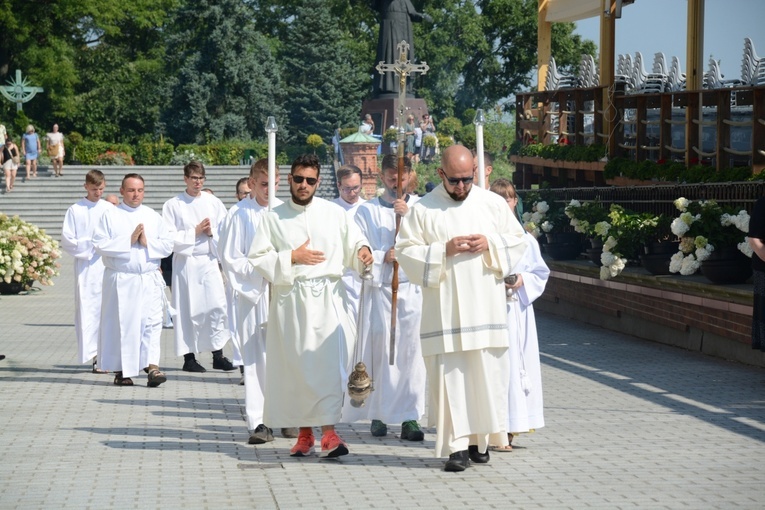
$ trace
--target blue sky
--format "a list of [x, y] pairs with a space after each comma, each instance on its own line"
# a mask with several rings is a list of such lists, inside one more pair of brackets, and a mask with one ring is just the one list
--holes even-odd
[[[642, 52], [645, 67], [649, 72], [655, 52], [663, 52], [670, 63], [672, 56], [679, 56], [682, 72], [686, 72], [685, 51], [687, 0], [637, 0], [634, 4], [624, 7], [621, 19], [616, 20], [615, 54]], [[739, 78], [745, 37], [752, 38], [758, 57], [765, 57], [765, 0], [706, 0], [705, 7], [703, 59], [705, 72], [708, 67], [708, 61], [711, 54], [717, 60], [721, 60], [721, 69], [726, 79]], [[576, 22], [577, 28], [575, 32], [599, 44], [599, 17]]]

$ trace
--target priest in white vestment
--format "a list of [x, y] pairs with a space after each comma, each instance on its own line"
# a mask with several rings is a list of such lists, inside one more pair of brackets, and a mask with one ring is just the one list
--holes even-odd
[[[509, 341], [508, 357], [510, 364], [510, 372], [508, 398], [508, 443], [511, 443], [514, 435], [544, 427], [543, 402], [540, 356], [533, 302], [543, 294], [550, 272], [542, 257], [538, 242], [534, 236], [527, 233], [523, 235], [528, 245], [527, 251], [512, 271], [515, 276], [515, 282], [506, 282], [507, 304], [507, 314]], [[511, 210], [515, 211], [517, 204], [517, 193], [512, 183], [505, 179], [498, 179], [490, 186], [492, 191], [505, 198]], [[496, 451], [512, 451], [512, 444], [505, 447], [495, 447]]]
[[133, 386], [132, 377], [138, 376], [142, 369], [148, 369], [148, 386], [154, 387], [166, 381], [166, 376], [159, 371], [160, 341], [162, 326], [165, 284], [159, 270], [160, 260], [172, 252], [173, 238], [161, 216], [152, 209], [142, 205], [144, 194], [144, 180], [139, 174], [127, 174], [123, 180], [120, 190], [123, 197], [122, 204], [105, 210], [94, 233], [93, 244], [97, 253], [101, 255], [104, 264], [103, 291], [99, 351], [102, 369], [116, 371], [114, 385]]
[[506, 297], [503, 279], [526, 251], [522, 226], [512, 214], [505, 201], [495, 194], [472, 185], [474, 174], [472, 153], [463, 146], [451, 146], [444, 151], [439, 175], [443, 182], [413, 206], [402, 222], [396, 246], [396, 257], [411, 281], [423, 287], [423, 310], [421, 328], [422, 351], [427, 369], [430, 393], [429, 422], [437, 427], [435, 452], [438, 457], [450, 456], [444, 468], [448, 471], [463, 471], [471, 461], [480, 463], [489, 462], [488, 445], [507, 445], [507, 383], [508, 379]]
[[[266, 362], [265, 325], [268, 316], [269, 294], [268, 281], [258, 273], [248, 259], [248, 254], [263, 216], [268, 210], [269, 196], [268, 159], [260, 159], [252, 165], [248, 182], [251, 196], [243, 199], [231, 209], [219, 241], [220, 258], [227, 281], [233, 292], [234, 316], [236, 320], [236, 337], [239, 342], [244, 364], [245, 408], [245, 419], [249, 433], [249, 444], [261, 444], [274, 440], [272, 430], [265, 425], [263, 417]], [[297, 430], [292, 427], [286, 427], [281, 430], [284, 437], [297, 437]], [[274, 187], [278, 189], [279, 177], [277, 172]], [[282, 205], [282, 201], [275, 197], [275, 206]]]
[[[349, 164], [340, 167], [336, 173], [336, 179], [339, 195], [332, 201], [344, 209], [348, 214], [350, 218], [354, 218], [359, 206], [367, 202], [361, 197], [362, 189], [362, 172], [357, 166]], [[358, 273], [352, 270], [347, 270], [343, 275], [342, 279], [345, 286], [347, 295], [354, 319], [357, 318], [360, 293], [362, 283]]]
[[273, 427], [301, 426], [298, 439], [291, 451], [291, 456], [305, 456], [313, 454], [315, 441], [312, 427], [320, 426], [322, 430], [321, 457], [335, 457], [348, 454], [347, 445], [335, 434], [334, 426], [340, 420], [343, 397], [348, 375], [349, 351], [355, 339], [355, 327], [349, 310], [341, 277], [347, 267], [359, 272], [374, 261], [367, 242], [356, 225], [343, 210], [330, 202], [313, 196], [320, 182], [320, 165], [315, 155], [303, 155], [293, 162], [289, 177], [291, 199], [263, 216], [248, 257], [256, 270], [272, 284], [272, 300], [270, 304], [266, 337], [267, 363], [263, 422]]
[[[402, 268], [398, 268], [398, 282], [393, 366], [389, 362], [390, 350], [393, 264], [395, 260], [394, 248], [396, 228], [396, 216], [405, 216], [418, 197], [404, 193], [401, 199], [397, 199], [398, 156], [388, 154], [383, 158], [381, 179], [385, 193], [359, 206], [355, 220], [370, 243], [374, 259], [372, 279], [365, 284], [364, 299], [363, 324], [357, 324], [362, 342], [358, 348], [374, 382], [374, 388], [363, 407], [354, 407], [346, 401], [343, 412], [343, 421], [371, 420], [371, 434], [378, 437], [386, 436], [389, 423], [401, 423], [401, 439], [421, 442], [425, 437], [417, 422], [424, 414], [426, 373], [419, 339], [422, 308], [422, 293], [419, 286], [411, 283]], [[406, 156], [401, 185], [403, 191], [408, 188], [411, 175], [411, 161]]]
[[74, 323], [78, 346], [78, 359], [81, 364], [92, 360], [92, 372], [103, 373], [102, 369], [98, 368], [97, 359], [101, 309], [101, 296], [103, 280], [104, 266], [100, 255], [96, 253], [92, 241], [93, 233], [100, 218], [106, 209], [113, 207], [110, 203], [101, 199], [106, 185], [104, 174], [98, 170], [90, 170], [85, 177], [86, 196], [68, 208], [62, 227], [61, 246], [64, 251], [74, 257], [75, 273], [75, 316]]
[[213, 352], [213, 368], [230, 371], [236, 369], [229, 359], [223, 356], [222, 349], [230, 338], [226, 309], [227, 305], [224, 285], [218, 262], [217, 244], [220, 224], [225, 220], [227, 212], [221, 200], [209, 193], [202, 192], [205, 179], [205, 166], [195, 160], [184, 166], [185, 191], [164, 203], [162, 216], [175, 232], [171, 294], [172, 307], [175, 311], [173, 318], [176, 356], [184, 356], [183, 370], [189, 372], [206, 372], [205, 368], [196, 360], [196, 353]]

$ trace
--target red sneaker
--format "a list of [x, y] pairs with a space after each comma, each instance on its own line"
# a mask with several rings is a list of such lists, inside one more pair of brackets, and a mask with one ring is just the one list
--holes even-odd
[[314, 434], [310, 433], [305, 434], [302, 432], [299, 433], [296, 443], [291, 450], [290, 456], [297, 457], [302, 457], [311, 455], [316, 452], [314, 446], [315, 440]]
[[334, 458], [345, 455], [349, 453], [347, 446], [337, 434], [333, 431], [329, 431], [324, 434], [321, 441], [321, 452], [318, 457], [330, 458]]

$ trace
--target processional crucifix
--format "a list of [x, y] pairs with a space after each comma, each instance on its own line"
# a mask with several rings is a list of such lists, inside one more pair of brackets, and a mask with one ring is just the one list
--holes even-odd
[[21, 72], [18, 68], [15, 73], [15, 79], [8, 80], [8, 85], [0, 86], [0, 93], [10, 101], [16, 103], [16, 108], [17, 112], [23, 110], [22, 104], [29, 101], [38, 93], [42, 93], [44, 89], [40, 87], [35, 87], [30, 85], [26, 77], [22, 79]]
[[[409, 61], [408, 54], [410, 45], [403, 39], [397, 46], [399, 58], [390, 65], [381, 60], [375, 68], [381, 74], [388, 72], [395, 72], [399, 78], [398, 147], [397, 145], [398, 164], [397, 187], [397, 198], [399, 199], [403, 197], [402, 182], [404, 168], [405, 126], [406, 100], [406, 91], [407, 77], [416, 73], [426, 74], [430, 67], [424, 62], [415, 65]], [[392, 294], [391, 313], [390, 350], [389, 359], [389, 364], [394, 365], [395, 353], [396, 316], [397, 304], [398, 278], [398, 262], [394, 260], [393, 265], [393, 273], [391, 287]], [[401, 217], [396, 214], [396, 227], [395, 234], [397, 237], [400, 227]]]

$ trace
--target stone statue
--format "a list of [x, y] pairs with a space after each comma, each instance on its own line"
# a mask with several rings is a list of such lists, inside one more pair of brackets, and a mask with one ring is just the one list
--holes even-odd
[[[433, 21], [429, 15], [416, 12], [410, 0], [375, 0], [374, 4], [376, 9], [380, 14], [381, 22], [378, 41], [376, 65], [381, 61], [387, 64], [393, 64], [399, 57], [397, 46], [404, 39], [409, 45], [409, 53], [408, 58], [410, 62], [414, 62], [414, 51], [412, 22]], [[385, 94], [398, 94], [399, 79], [392, 71], [381, 74], [375, 74], [374, 83], [374, 96], [379, 97]], [[407, 86], [407, 92], [411, 93], [411, 81]]]

